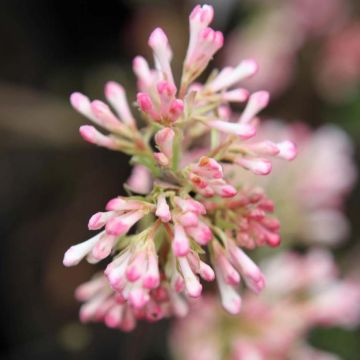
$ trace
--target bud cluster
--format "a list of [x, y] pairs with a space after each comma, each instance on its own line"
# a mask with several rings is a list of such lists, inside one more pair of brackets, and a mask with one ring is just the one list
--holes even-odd
[[[171, 315], [184, 316], [188, 309], [186, 298], [200, 298], [205, 283], [216, 279], [223, 305], [232, 314], [240, 312], [241, 299], [238, 291], [241, 277], [254, 293], [261, 292], [266, 280], [257, 266], [241, 248], [251, 249], [264, 245], [276, 246], [280, 243], [279, 222], [270, 215], [274, 210], [273, 204], [260, 189], [238, 183], [232, 184], [224, 169], [225, 164], [233, 164], [239, 172], [246, 170], [258, 175], [267, 175], [271, 170], [270, 156], [291, 160], [297, 155], [295, 145], [291, 142], [253, 141], [260, 122], [258, 115], [269, 103], [269, 94], [263, 90], [252, 94], [238, 86], [239, 82], [254, 75], [258, 69], [254, 60], [244, 60], [236, 67], [214, 72], [204, 84], [194, 82], [204, 70], [214, 55], [223, 46], [223, 34], [209, 27], [214, 15], [213, 7], [197, 5], [190, 15], [190, 38], [178, 91], [171, 67], [172, 52], [166, 35], [161, 28], [154, 29], [147, 42], [153, 51], [155, 69], [151, 68], [144, 57], [137, 56], [132, 63], [138, 84], [136, 103], [139, 111], [146, 123], [145, 127], [139, 128], [131, 111], [123, 87], [115, 82], [106, 83], [105, 96], [113, 109], [100, 100], [91, 101], [84, 95], [77, 93], [71, 95], [71, 106], [107, 133], [103, 133], [93, 126], [87, 125], [80, 128], [80, 135], [90, 143], [129, 154], [136, 173], [128, 183], [128, 190], [134, 192], [127, 197], [117, 197], [109, 201], [104, 212], [98, 212], [89, 219], [89, 230], [101, 230], [98, 234], [84, 242], [73, 246], [64, 255], [64, 266], [74, 266], [84, 258], [92, 264], [112, 256], [104, 272], [79, 287], [76, 293], [77, 298], [84, 303], [80, 312], [82, 321], [104, 321], [107, 325], [128, 331], [134, 328], [137, 319], [157, 320]], [[231, 103], [245, 103], [242, 114], [232, 113]]]

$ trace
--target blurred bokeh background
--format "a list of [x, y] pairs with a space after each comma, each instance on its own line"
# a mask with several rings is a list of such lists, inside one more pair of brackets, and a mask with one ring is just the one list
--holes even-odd
[[[62, 266], [62, 254], [72, 244], [87, 238], [89, 234], [86, 225], [90, 215], [102, 208], [108, 199], [122, 193], [122, 184], [131, 172], [125, 156], [88, 145], [81, 140], [77, 130], [84, 120], [70, 108], [68, 97], [72, 91], [79, 90], [94, 98], [102, 98], [103, 84], [110, 79], [115, 80], [127, 87], [130, 99], [135, 99], [135, 79], [131, 70], [131, 59], [138, 54], [150, 57], [147, 41], [148, 34], [158, 25], [166, 30], [175, 54], [173, 62], [175, 73], [179, 76], [188, 36], [188, 14], [196, 2], [188, 0], [171, 1], [117, 0], [99, 2], [91, 1], [1, 0], [0, 5], [0, 129], [1, 133], [0, 152], [0, 224], [1, 250], [0, 254], [1, 304], [0, 318], [2, 347], [0, 359], [166, 359], [170, 357], [166, 341], [169, 323], [141, 324], [132, 334], [123, 334], [98, 325], [81, 325], [77, 316], [79, 305], [73, 297], [74, 287], [94, 274], [94, 267], [84, 264], [68, 270]], [[250, 89], [266, 89], [272, 93], [272, 103], [264, 115], [292, 122], [300, 120], [315, 128], [328, 123], [335, 124], [347, 131], [355, 145], [355, 161], [359, 164], [360, 123], [360, 3], [355, 0], [209, 0], [215, 8], [215, 28], [225, 32], [225, 47], [214, 60], [212, 66], [234, 65], [243, 58], [254, 57], [260, 64], [260, 74], [245, 85]], [[350, 220], [351, 230], [346, 241], [337, 246], [334, 254], [345, 267], [359, 267], [360, 247], [357, 243], [360, 235], [360, 189], [357, 185], [348, 199], [345, 211]], [[360, 359], [360, 330], [316, 329], [310, 339], [321, 348], [334, 351], [345, 359]]]

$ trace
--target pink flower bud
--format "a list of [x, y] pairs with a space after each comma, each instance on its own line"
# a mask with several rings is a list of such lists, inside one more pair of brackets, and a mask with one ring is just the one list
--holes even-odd
[[275, 218], [265, 217], [265, 218], [261, 220], [261, 224], [269, 230], [272, 231], [278, 231], [280, 228], [280, 224], [279, 220]]
[[176, 223], [174, 227], [174, 237], [172, 243], [172, 249], [174, 253], [174, 255], [178, 257], [187, 255], [190, 250], [190, 243], [188, 238], [185, 232], [183, 227], [180, 224]]
[[154, 289], [158, 287], [160, 283], [160, 278], [157, 255], [154, 249], [149, 255], [148, 253], [148, 259], [147, 270], [144, 276], [143, 282], [143, 286], [148, 289]]
[[248, 139], [254, 136], [256, 132], [256, 128], [253, 126], [247, 124], [233, 123], [223, 121], [219, 120], [212, 120], [207, 122], [208, 126], [210, 127], [218, 130], [225, 133], [237, 135], [238, 136], [242, 139]]
[[186, 233], [194, 239], [195, 241], [201, 245], [205, 245], [209, 243], [209, 242], [212, 238], [212, 233], [210, 229], [206, 224], [201, 221], [198, 222], [200, 223], [196, 226], [186, 227]]
[[295, 159], [297, 154], [297, 150], [296, 146], [293, 142], [289, 141], [285, 141], [278, 143], [277, 146], [279, 150], [279, 154], [278, 156], [287, 160], [291, 160]]
[[216, 194], [224, 198], [229, 198], [233, 197], [237, 194], [237, 190], [231, 185], [226, 183], [222, 184], [211, 183], [211, 186], [214, 190]]
[[122, 197], [118, 197], [110, 200], [106, 205], [106, 210], [111, 211], [121, 211], [138, 210], [148, 208], [150, 208], [152, 205], [143, 201], [130, 199]]
[[245, 169], [250, 171], [257, 175], [267, 175], [271, 172], [272, 166], [269, 160], [260, 158], [251, 158], [239, 157], [235, 159], [235, 163], [241, 166]]
[[191, 198], [185, 199], [179, 197], [175, 197], [175, 202], [178, 207], [184, 212], [185, 212], [189, 211], [194, 212], [199, 215], [202, 215], [206, 214], [206, 210], [203, 204]]
[[268, 105], [269, 99], [269, 93], [266, 91], [259, 91], [250, 95], [250, 97], [246, 106], [239, 120], [240, 123], [245, 124], [250, 123], [256, 115]]
[[124, 315], [122, 321], [120, 325], [120, 329], [126, 332], [130, 332], [131, 331], [135, 328], [136, 324], [136, 320], [134, 316], [133, 312], [130, 307], [126, 307], [124, 311]]
[[163, 100], [163, 101], [168, 103], [170, 99], [172, 99], [175, 95], [177, 90], [175, 85], [167, 81], [159, 81], [156, 87], [158, 92], [158, 93]]
[[93, 296], [106, 286], [106, 283], [104, 277], [100, 276], [98, 276], [93, 278], [89, 281], [78, 286], [75, 291], [75, 296], [77, 300], [82, 301], [86, 301], [93, 297]]
[[196, 26], [195, 32], [190, 29], [190, 40], [188, 49], [185, 61], [185, 70], [190, 74], [190, 78], [194, 79], [199, 75], [200, 75], [214, 55], [223, 45], [224, 40], [223, 35], [220, 31], [215, 31], [208, 27]]
[[160, 115], [157, 110], [155, 110], [153, 102], [149, 94], [139, 92], [137, 95], [137, 102], [141, 110], [149, 116], [155, 121], [159, 121], [160, 119]]
[[110, 255], [111, 252], [115, 242], [115, 237], [110, 235], [104, 234], [100, 239], [93, 248], [91, 254], [91, 256], [95, 259], [99, 261], [105, 258]]
[[223, 173], [222, 166], [214, 159], [205, 156], [201, 157], [197, 165], [194, 165], [191, 167], [191, 171], [201, 176], [205, 177], [209, 179], [220, 179], [223, 177]]
[[274, 156], [278, 155], [280, 151], [277, 144], [274, 143], [268, 140], [257, 143], [255, 143], [247, 145], [246, 147], [257, 155], [267, 155]]
[[230, 120], [232, 112], [229, 106], [225, 105], [220, 105], [218, 109], [218, 114], [220, 119], [227, 122]]
[[200, 23], [205, 27], [209, 25], [212, 21], [214, 16], [214, 10], [212, 6], [208, 5], [204, 4], [206, 5], [197, 5], [192, 11], [189, 17], [190, 22], [191, 24]]
[[204, 178], [197, 175], [193, 173], [190, 173], [189, 176], [190, 180], [195, 188], [198, 190], [204, 189], [208, 187], [208, 181]]
[[[247, 59], [243, 60], [235, 67], [233, 72], [232, 72], [231, 76], [233, 80], [232, 84], [234, 84], [238, 82], [248, 78], [254, 75], [258, 71], [259, 67], [256, 61], [252, 59]], [[230, 78], [230, 73], [229, 76]]]
[[189, 307], [186, 301], [178, 294], [174, 291], [170, 291], [169, 293], [171, 304], [173, 308], [174, 314], [179, 317], [184, 317], [188, 314], [189, 308]]
[[131, 290], [129, 294], [129, 298], [128, 299], [131, 305], [136, 309], [140, 309], [144, 307], [149, 301], [150, 299], [149, 295], [143, 288], [139, 287]]
[[110, 263], [107, 267], [105, 271], [105, 275], [106, 275], [112, 288], [122, 290], [126, 282], [126, 274], [125, 274], [131, 255], [129, 252], [125, 252], [117, 258]]
[[258, 293], [264, 288], [265, 284], [265, 279], [263, 275], [260, 270], [254, 262], [238, 247], [234, 244], [232, 242], [229, 248], [230, 255], [234, 264], [240, 272], [244, 279], [250, 289], [256, 293]]
[[223, 278], [226, 283], [232, 285], [236, 285], [240, 283], [240, 276], [239, 274], [231, 264], [224, 254], [224, 251], [220, 245], [216, 242], [214, 242], [213, 245], [216, 267], [221, 273], [222, 278]]
[[124, 306], [120, 305], [115, 305], [107, 312], [105, 317], [104, 320], [105, 324], [110, 328], [115, 328], [119, 327], [122, 321], [124, 310]]
[[94, 119], [94, 117], [91, 109], [90, 102], [89, 98], [84, 95], [83, 94], [78, 92], [75, 92], [71, 94], [70, 99], [71, 104], [75, 110], [82, 114], [83, 115], [91, 119]]
[[182, 100], [178, 99], [174, 99], [171, 103], [168, 111], [168, 115], [169, 119], [171, 122], [175, 122], [182, 114], [184, 110], [184, 104]]
[[101, 125], [102, 126], [107, 129], [116, 131], [117, 130], [121, 131], [123, 128], [123, 126], [110, 109], [108, 105], [99, 100], [94, 100], [91, 104], [91, 109], [95, 117]]
[[190, 32], [190, 38], [185, 60], [185, 63], [187, 63], [195, 50], [196, 46], [198, 45], [199, 37], [200, 33], [210, 24], [212, 20], [214, 15], [214, 11], [212, 6], [206, 5], [201, 6], [197, 5], [193, 10], [189, 16]]
[[200, 261], [199, 273], [202, 278], [207, 281], [213, 281], [215, 278], [215, 274], [213, 270], [209, 265], [202, 261]]
[[198, 214], [189, 211], [181, 214], [176, 217], [176, 220], [184, 226], [197, 226], [199, 221]]
[[109, 220], [106, 225], [106, 232], [111, 235], [118, 236], [120, 236], [126, 234], [132, 226], [144, 216], [144, 211], [140, 210], [136, 211], [133, 211], [120, 216], [114, 217]]
[[209, 85], [209, 89], [214, 92], [229, 88], [239, 82], [252, 76], [257, 72], [258, 68], [257, 64], [254, 60], [248, 59], [250, 60], [245, 60], [241, 61], [237, 67], [233, 68], [228, 67], [223, 69], [213, 81]]
[[173, 150], [173, 143], [175, 135], [175, 132], [170, 128], [164, 128], [162, 129], [156, 133], [155, 138], [155, 142], [162, 153], [163, 153], [170, 159], [172, 158]]
[[151, 189], [152, 185], [152, 179], [150, 171], [144, 166], [142, 165], [135, 165], [132, 170], [131, 174], [127, 181], [127, 183], [129, 187], [133, 191], [140, 194], [144, 194], [148, 193]]
[[241, 304], [241, 298], [240, 296], [231, 285], [225, 283], [220, 271], [217, 267], [215, 267], [216, 277], [220, 293], [222, 305], [230, 314], [237, 314], [240, 312]]
[[133, 61], [133, 70], [136, 75], [138, 79], [138, 83], [139, 87], [142, 91], [149, 91], [153, 83], [153, 76], [146, 60], [141, 56], [136, 56]]
[[168, 166], [170, 162], [166, 155], [161, 152], [155, 152], [157, 153], [153, 153], [155, 159], [159, 166], [166, 167]]
[[169, 207], [167, 203], [164, 195], [159, 195], [157, 199], [157, 205], [155, 215], [160, 218], [162, 222], [169, 222], [171, 219], [171, 213]]
[[219, 268], [226, 283], [230, 285], [236, 285], [240, 283], [240, 276], [239, 274], [234, 268], [231, 264], [226, 258], [226, 257], [222, 255], [218, 259]]
[[114, 216], [114, 213], [112, 212], [99, 212], [95, 214], [90, 218], [88, 225], [89, 230], [97, 230], [103, 227], [110, 218]]
[[122, 86], [114, 81], [111, 81], [106, 84], [105, 89], [105, 95], [107, 99], [116, 111], [124, 123], [130, 126], [135, 126], [135, 120], [132, 115], [129, 107], [125, 92]]
[[162, 48], [163, 46], [168, 44], [168, 39], [165, 33], [162, 29], [158, 27], [159, 28], [154, 29], [150, 36], [148, 41], [148, 45], [152, 48]]
[[104, 232], [101, 232], [88, 240], [84, 242], [72, 246], [65, 252], [63, 262], [64, 266], [68, 267], [77, 265], [92, 249], [97, 243], [100, 239]]
[[85, 323], [88, 322], [94, 318], [97, 311], [99, 310], [106, 299], [108, 295], [105, 293], [103, 293], [96, 297], [91, 301], [85, 303], [81, 306], [80, 311], [80, 320]]
[[181, 271], [184, 277], [185, 285], [187, 293], [190, 297], [196, 298], [200, 297], [202, 290], [202, 286], [199, 281], [198, 277], [193, 273], [186, 257], [178, 257], [178, 261], [180, 266]]
[[157, 60], [159, 64], [160, 69], [164, 75], [164, 79], [172, 83], [174, 83], [173, 77], [170, 65], [170, 61], [172, 56], [171, 49], [170, 49], [167, 37], [163, 30], [160, 28], [156, 28], [151, 34], [149, 38], [148, 44], [153, 49], [154, 55]]
[[140, 251], [134, 255], [134, 257], [129, 264], [126, 271], [126, 275], [128, 280], [132, 282], [136, 281], [146, 272], [145, 253], [144, 251]]
[[139, 105], [141, 110], [146, 113], [150, 113], [153, 112], [153, 108], [154, 109], [152, 101], [150, 97], [147, 93], [141, 93], [140, 91], [137, 95], [137, 102]]
[[92, 144], [93, 144], [104, 147], [114, 150], [119, 150], [120, 146], [116, 143], [116, 140], [108, 136], [106, 136], [101, 133], [94, 127], [90, 125], [82, 125], [79, 130], [80, 134], [83, 138], [83, 139]]
[[247, 90], [239, 88], [240, 89], [237, 89], [226, 92], [222, 95], [222, 99], [225, 101], [230, 102], [240, 102], [240, 103], [245, 101], [248, 99], [249, 93]]

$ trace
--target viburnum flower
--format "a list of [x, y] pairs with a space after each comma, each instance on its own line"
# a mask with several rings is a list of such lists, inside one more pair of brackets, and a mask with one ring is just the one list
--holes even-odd
[[263, 266], [264, 272], [267, 279], [267, 288], [259, 297], [249, 293], [244, 296], [244, 305], [241, 314], [231, 317], [223, 311], [214, 297], [206, 296], [202, 303], [194, 303], [188, 316], [175, 322], [170, 339], [171, 348], [175, 359], [180, 360], [200, 359], [205, 360], [225, 359], [230, 360], [254, 359], [258, 360], [301, 359], [321, 359], [328, 360], [339, 359], [335, 355], [318, 350], [306, 342], [307, 334], [316, 326], [352, 328], [360, 323], [360, 285], [358, 281], [349, 277], [341, 278], [333, 258], [327, 250], [313, 249], [304, 255], [289, 251], [284, 252], [267, 260]]
[[[254, 138], [259, 124], [259, 113], [269, 103], [269, 95], [265, 90], [250, 94], [238, 85], [243, 79], [253, 76], [258, 69], [254, 60], [243, 60], [235, 67], [212, 73], [204, 84], [195, 82], [223, 44], [223, 34], [209, 27], [214, 15], [213, 8], [208, 5], [197, 5], [190, 15], [190, 38], [180, 83], [176, 83], [171, 67], [172, 52], [166, 34], [159, 27], [151, 33], [148, 43], [154, 53], [154, 70], [142, 56], [134, 58], [133, 67], [139, 90], [136, 99], [137, 108], [147, 124], [142, 129], [138, 127], [122, 86], [112, 81], [105, 85], [105, 96], [111, 107], [99, 100], [90, 101], [85, 95], [78, 93], [71, 94], [71, 105], [96, 125], [80, 126], [80, 134], [88, 142], [130, 155], [134, 169], [126, 185], [129, 196], [118, 196], [108, 202], [104, 212], [95, 213], [89, 220], [88, 229], [101, 231], [88, 240], [73, 246], [64, 254], [64, 266], [76, 265], [84, 258], [92, 264], [111, 257], [105, 271], [79, 288], [76, 293], [79, 300], [84, 302], [80, 312], [82, 321], [104, 321], [108, 326], [129, 330], [133, 329], [137, 319], [157, 320], [171, 315], [184, 316], [188, 309], [186, 298], [197, 299], [201, 296], [205, 282], [217, 281], [223, 305], [231, 313], [239, 313], [242, 300], [238, 291], [241, 277], [251, 290], [258, 293], [265, 287], [265, 279], [261, 271], [242, 248], [252, 249], [264, 245], [277, 246], [280, 242], [278, 221], [271, 215], [275, 207], [260, 188], [231, 183], [224, 172], [224, 163], [233, 164], [239, 172], [249, 171], [259, 175], [267, 175], [271, 170], [271, 156], [292, 160], [296, 154], [295, 144], [286, 141], [275, 143], [268, 141], [247, 143], [249, 139]], [[246, 103], [241, 114], [232, 113], [230, 103]]]

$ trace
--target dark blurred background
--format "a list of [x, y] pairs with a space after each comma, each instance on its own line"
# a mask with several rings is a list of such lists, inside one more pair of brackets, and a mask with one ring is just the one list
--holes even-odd
[[[130, 171], [127, 157], [85, 144], [78, 134], [78, 127], [86, 121], [71, 109], [67, 99], [72, 91], [82, 91], [92, 98], [103, 98], [102, 91], [104, 83], [109, 80], [117, 80], [127, 87], [130, 100], [135, 98], [135, 79], [131, 71], [131, 60], [136, 54], [151, 55], [146, 45], [148, 34], [158, 25], [167, 31], [175, 54], [174, 67], [178, 76], [187, 43], [187, 16], [194, 4], [190, 1], [93, 1], [1, 0], [0, 5], [0, 129], [1, 133], [0, 152], [1, 184], [0, 188], [1, 282], [2, 288], [0, 320], [2, 345], [0, 359], [169, 359], [166, 341], [168, 322], [163, 322], [154, 325], [142, 324], [131, 335], [107, 329], [102, 325], [81, 325], [77, 316], [79, 305], [73, 298], [74, 288], [94, 274], [94, 267], [86, 264], [68, 269], [62, 266], [63, 253], [71, 244], [85, 240], [89, 235], [86, 225], [91, 214], [102, 209], [108, 199], [122, 193], [122, 185]], [[358, 47], [354, 62], [358, 65], [358, 76], [349, 95], [345, 99], [324, 93], [313, 78], [319, 53], [325, 43], [338, 36], [341, 27], [312, 37], [308, 36], [294, 52], [296, 63], [291, 78], [280, 90], [276, 88], [274, 100], [267, 113], [290, 121], [303, 120], [315, 127], [328, 122], [335, 123], [349, 131], [356, 145], [358, 159], [360, 139], [360, 95], [359, 78], [360, 68], [359, 31], [352, 47]], [[236, 39], [237, 34], [264, 5], [263, 1], [227, 1], [212, 2], [216, 7], [215, 27]], [[339, 253], [354, 245], [360, 234], [360, 227], [358, 221], [360, 192], [358, 187], [352, 195], [347, 208], [353, 227], [352, 240], [338, 249]], [[356, 1], [344, 2], [351, 10], [346, 21], [358, 24], [358, 6]], [[215, 58], [215, 66], [229, 62], [229, 49]], [[345, 346], [354, 346], [358, 333], [347, 336], [342, 335]], [[339, 81], [335, 79], [322, 87], [338, 87]], [[279, 6], [280, 1], [271, 1], [266, 6]]]

